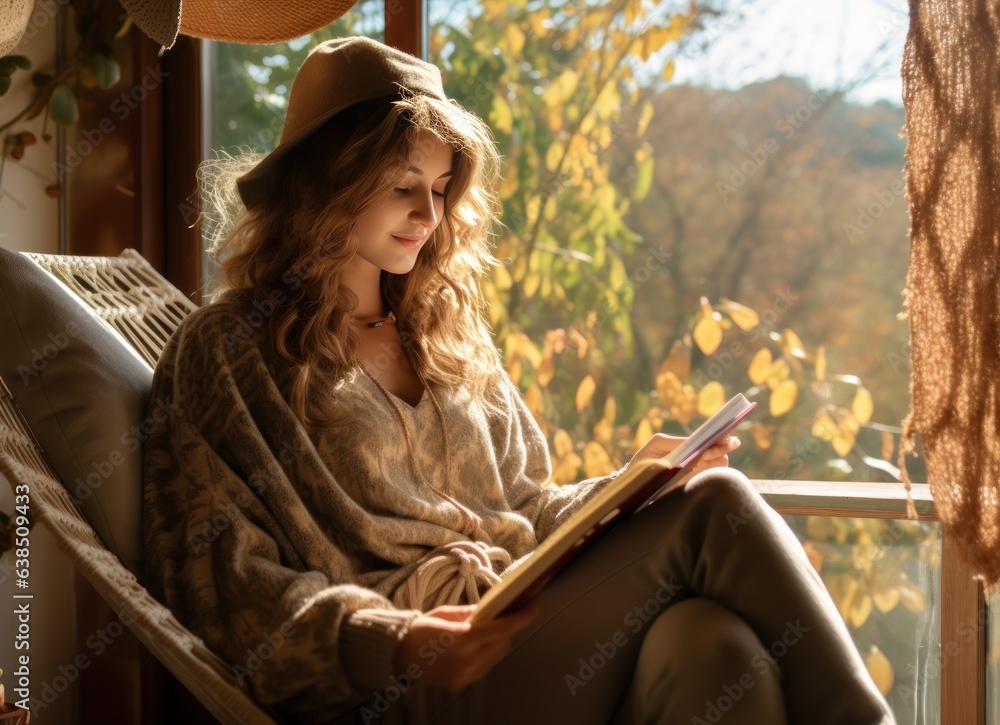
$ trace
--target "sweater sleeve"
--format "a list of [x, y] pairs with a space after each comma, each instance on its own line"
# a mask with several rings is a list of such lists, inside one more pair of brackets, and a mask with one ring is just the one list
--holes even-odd
[[[227, 345], [224, 328], [193, 319], [172, 337], [154, 374], [149, 421], [155, 422], [145, 444], [144, 505], [145, 566], [150, 591], [232, 668], [236, 681], [248, 689], [256, 701], [273, 713], [311, 721], [329, 721], [391, 685], [393, 650], [419, 611], [398, 609], [383, 595], [351, 582], [351, 564], [339, 545], [312, 518], [292, 480], [300, 465], [316, 469], [307, 438], [296, 437], [293, 417], [276, 401], [273, 381], [260, 365], [247, 365], [253, 354]], [[295, 460], [277, 462], [278, 451], [284, 449], [299, 451]], [[168, 415], [155, 414], [157, 406], [171, 411]]]
[[627, 465], [606, 475], [588, 478], [572, 484], [558, 485], [549, 482], [552, 472], [552, 465], [547, 441], [540, 427], [529, 410], [522, 393], [503, 370], [499, 375], [504, 394], [499, 398], [506, 401], [506, 431], [494, 433], [497, 445], [497, 458], [509, 505], [529, 520], [535, 528], [537, 541], [540, 545], [555, 529], [606, 485], [623, 473]]

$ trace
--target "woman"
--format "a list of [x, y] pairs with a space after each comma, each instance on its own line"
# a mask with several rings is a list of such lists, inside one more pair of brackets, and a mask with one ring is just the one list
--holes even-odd
[[[621, 470], [564, 487], [543, 486], [552, 471], [546, 440], [505, 371], [487, 324], [477, 280], [493, 261], [487, 239], [497, 216], [498, 157], [486, 125], [445, 96], [436, 67], [363, 37], [324, 42], [309, 54], [293, 84], [281, 142], [269, 156], [216, 163], [203, 180], [223, 203], [233, 176], [245, 210], [233, 228], [223, 216], [213, 250], [224, 277], [215, 301], [187, 317], [170, 340], [154, 376], [152, 401], [167, 400], [175, 411], [146, 441], [146, 558], [151, 590], [228, 662], [261, 705], [288, 722], [566, 722], [889, 723], [894, 722], [798, 540], [741, 475], [726, 468], [735, 440], [708, 452], [691, 481], [611, 531], [550, 582], [532, 606], [487, 623], [466, 622], [479, 596]], [[666, 455], [680, 441], [657, 433], [629, 462]]]

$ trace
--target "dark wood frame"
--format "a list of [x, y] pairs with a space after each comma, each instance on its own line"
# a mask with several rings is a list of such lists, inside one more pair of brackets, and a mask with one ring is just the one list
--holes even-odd
[[[173, 49], [158, 57], [158, 47], [133, 27], [133, 68], [161, 65], [169, 76], [141, 107], [134, 133], [134, 244], [122, 239], [123, 246], [135, 246], [165, 277], [197, 303], [201, 302], [202, 245], [198, 223], [194, 181], [205, 143], [205, 104], [202, 80], [204, 42], [181, 35]], [[986, 697], [986, 605], [982, 582], [973, 579], [969, 566], [960, 557], [953, 537], [944, 533], [942, 557], [941, 645], [969, 640], [941, 663], [941, 723], [945, 725], [985, 725]], [[820, 482], [804, 483], [757, 481], [764, 496], [779, 512], [842, 516], [905, 518], [897, 490], [858, 485], [849, 497], [846, 491], [831, 496], [829, 487]], [[386, 0], [385, 37], [388, 44], [422, 57], [424, 5], [418, 0]], [[164, 682], [165, 670], [146, 653], [143, 662], [143, 711], [148, 716], [161, 708], [175, 688]], [[917, 505], [922, 519], [939, 520], [927, 492]], [[74, 210], [75, 215], [100, 214], [101, 208]], [[91, 253], [87, 248], [73, 247], [69, 253]], [[87, 220], [75, 217], [76, 227]]]

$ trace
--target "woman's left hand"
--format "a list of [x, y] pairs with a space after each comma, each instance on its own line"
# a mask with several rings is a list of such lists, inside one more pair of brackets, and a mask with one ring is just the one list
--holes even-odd
[[[687, 439], [683, 437], [672, 436], [661, 433], [655, 433], [641, 449], [634, 454], [628, 465], [646, 459], [659, 459], [671, 452]], [[695, 473], [714, 467], [727, 467], [729, 462], [727, 455], [740, 446], [740, 440], [735, 435], [721, 440], [705, 452], [692, 468]]]

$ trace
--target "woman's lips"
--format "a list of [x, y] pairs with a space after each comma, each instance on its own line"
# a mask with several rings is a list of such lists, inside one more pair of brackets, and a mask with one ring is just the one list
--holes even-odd
[[422, 238], [414, 238], [400, 237], [395, 235], [391, 235], [397, 242], [406, 247], [411, 249], [419, 247], [422, 244], [423, 240]]

